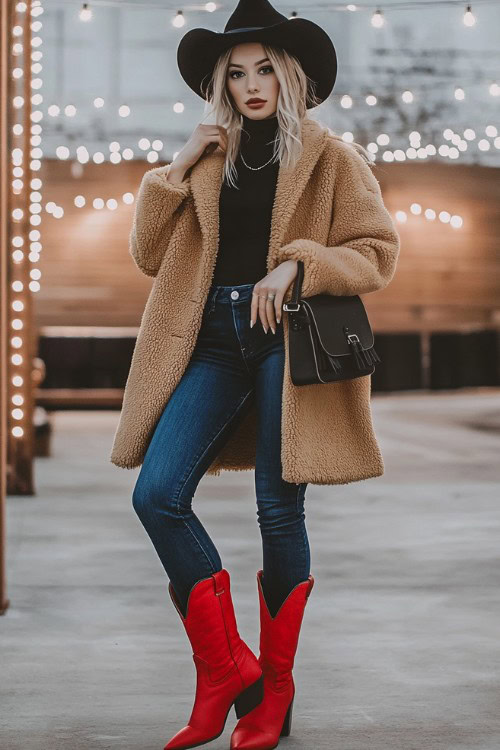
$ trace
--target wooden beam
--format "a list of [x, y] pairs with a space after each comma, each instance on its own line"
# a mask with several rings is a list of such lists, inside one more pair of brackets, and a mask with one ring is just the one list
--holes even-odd
[[12, 1], [0, 0], [0, 614], [4, 614], [8, 607], [6, 567], [6, 521], [7, 463], [7, 443], [8, 427], [7, 420], [8, 398], [8, 282], [8, 203], [9, 177], [11, 168], [9, 154], [9, 113], [11, 106], [10, 95], [10, 38]]

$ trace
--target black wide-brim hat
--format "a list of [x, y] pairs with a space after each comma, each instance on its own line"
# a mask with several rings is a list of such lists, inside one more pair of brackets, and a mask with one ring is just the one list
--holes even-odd
[[[181, 38], [177, 51], [177, 61], [180, 73], [187, 84], [196, 94], [205, 99], [201, 86], [205, 87], [212, 74], [219, 56], [229, 48], [245, 42], [258, 42], [280, 47], [298, 58], [305, 73], [316, 85], [315, 92], [317, 97], [321, 102], [327, 99], [333, 88], [337, 74], [337, 56], [332, 40], [322, 28], [310, 20], [299, 18], [288, 18], [274, 9], [268, 0], [239, 0], [238, 5], [226, 24], [223, 33], [201, 28], [196, 28], [189, 31]], [[317, 106], [311, 103], [308, 108]]]

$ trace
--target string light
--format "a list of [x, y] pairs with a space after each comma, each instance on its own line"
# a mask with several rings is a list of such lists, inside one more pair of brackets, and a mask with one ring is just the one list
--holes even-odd
[[[99, 198], [94, 198], [92, 202], [93, 207], [99, 210], [105, 206], [111, 210], [116, 210], [119, 204], [117, 199], [113, 198], [107, 199], [105, 203], [103, 199]], [[129, 205], [135, 202], [135, 197], [132, 193], [128, 192], [122, 195], [121, 199], [123, 203]], [[86, 206], [86, 198], [82, 195], [77, 195], [74, 199], [74, 205], [78, 208], [82, 208]]]
[[[391, 12], [432, 10], [438, 8], [444, 8], [448, 9], [453, 6], [464, 7], [463, 0], [413, 0], [391, 1], [389, 8]], [[358, 4], [347, 4], [343, 2], [319, 2], [307, 4], [307, 13], [329, 13], [333, 11], [344, 12], [370, 13], [374, 3]], [[143, 0], [139, 3], [134, 0], [96, 0], [93, 5], [118, 7], [136, 10], [142, 10], [146, 9], [171, 11], [173, 6], [167, 1], [163, 2]], [[209, 13], [218, 10], [227, 11], [224, 5], [208, 2], [203, 6], [191, 6], [198, 11], [202, 9]], [[475, 6], [494, 6], [498, 5], [498, 0], [475, 0]], [[469, 13], [474, 18], [470, 5], [465, 5], [464, 17]], [[294, 10], [289, 16], [297, 17], [298, 13]], [[183, 11], [177, 11], [178, 15]]]
[[[331, 100], [333, 104], [338, 100], [342, 109], [350, 109], [361, 104], [373, 107], [379, 104], [379, 98], [372, 94], [360, 94], [359, 96], [351, 94], [338, 94], [331, 95]], [[401, 94], [391, 93], [393, 97], [399, 97], [403, 103], [410, 105], [417, 101], [416, 91], [405, 90]], [[453, 90], [453, 100], [458, 101], [464, 101], [466, 97], [466, 91], [461, 87], [456, 86]], [[47, 107], [47, 114], [52, 117], [57, 117], [61, 112], [60, 105], [52, 104]], [[496, 81], [488, 85], [488, 93], [492, 96], [500, 96], [500, 86]], [[173, 114], [182, 114], [185, 110], [185, 104], [178, 100], [172, 106]], [[75, 117], [78, 111], [74, 105], [69, 104], [64, 107], [64, 114], [69, 117]], [[118, 109], [119, 116], [124, 117], [131, 115], [131, 108], [123, 103]], [[104, 98], [96, 97], [93, 101], [93, 107], [100, 108], [104, 107]], [[13, 103], [16, 108], [22, 108], [24, 101], [22, 97], [14, 97]], [[40, 112], [34, 114], [33, 121], [41, 119], [44, 115]], [[428, 87], [435, 91], [438, 87], [434, 82], [430, 82]], [[416, 87], [423, 92], [426, 87], [422, 82]], [[450, 83], [444, 82], [443, 88], [450, 89]]]
[[373, 14], [371, 18], [371, 23], [374, 28], [380, 28], [385, 24], [385, 20], [382, 11], [378, 8]]
[[92, 11], [89, 7], [88, 3], [83, 3], [82, 9], [80, 11], [79, 15], [79, 19], [84, 22], [87, 22], [91, 20], [93, 15]]
[[[470, 128], [464, 129], [463, 138], [449, 127], [443, 131], [443, 137], [452, 143], [451, 147], [446, 144], [441, 144], [438, 149], [434, 144], [428, 143], [425, 147], [421, 145], [421, 134], [417, 131], [410, 132], [408, 138], [410, 145], [406, 150], [400, 149], [391, 150], [386, 149], [381, 152], [381, 159], [386, 162], [422, 159], [437, 155], [443, 158], [456, 159], [460, 156], [460, 152], [466, 151], [468, 146], [467, 141], [472, 141], [476, 139], [476, 132]], [[140, 150], [148, 152], [146, 158], [151, 164], [159, 159], [157, 152], [162, 150], [164, 146], [163, 142], [157, 139], [151, 143], [148, 138], [141, 138], [138, 143]], [[386, 133], [380, 133], [374, 142], [369, 143], [366, 148], [373, 158], [380, 151], [380, 147], [390, 144], [390, 136]], [[96, 210], [108, 209], [115, 210], [118, 206], [116, 199], [111, 198], [106, 201], [96, 196], [95, 201], [91, 201], [91, 206]], [[493, 146], [500, 150], [500, 139], [497, 127], [490, 125], [485, 128], [485, 134], [495, 139]], [[46, 205], [46, 211], [55, 218], [61, 218], [63, 214], [63, 209], [52, 202]], [[114, 141], [109, 144], [111, 162], [114, 156], [116, 162], [120, 160], [119, 150], [120, 146], [119, 142]], [[77, 158], [83, 163], [88, 160], [88, 150], [80, 145], [77, 149]], [[86, 200], [83, 196], [79, 195], [74, 198], [74, 205], [79, 208], [86, 206]], [[491, 148], [490, 142], [482, 138], [477, 145], [480, 150], [487, 151]], [[354, 139], [353, 131], [345, 131], [342, 135], [343, 141], [352, 143]], [[123, 203], [133, 203], [135, 199], [132, 193], [126, 193], [122, 198]], [[98, 152], [94, 159], [95, 163], [101, 163], [105, 160], [103, 152]], [[134, 155], [132, 149], [124, 149], [122, 156], [129, 159]], [[82, 156], [83, 151], [87, 154], [86, 159]], [[175, 152], [172, 158], [177, 157]]]
[[178, 10], [176, 15], [172, 21], [172, 25], [176, 28], [182, 28], [185, 24], [186, 22], [182, 10]]
[[410, 207], [409, 211], [399, 209], [394, 212], [394, 216], [397, 222], [401, 224], [407, 223], [409, 218], [409, 213], [424, 218], [428, 221], [435, 221], [437, 218], [442, 224], [447, 224], [454, 229], [461, 229], [464, 223], [463, 218], [459, 215], [455, 214], [451, 214], [447, 211], [443, 210], [438, 213], [435, 209], [429, 208], [423, 209], [421, 205], [417, 203], [413, 203]]
[[[387, 133], [381, 133], [367, 147], [372, 156], [379, 155], [385, 161], [403, 161], [407, 159], [424, 159], [434, 155], [456, 160], [473, 140], [482, 152], [490, 150], [492, 146], [500, 150], [500, 142], [497, 129], [492, 125], [485, 128], [485, 136], [495, 139], [494, 145], [486, 138], [476, 139], [475, 131], [470, 128], [463, 131], [463, 137], [451, 131], [448, 144], [421, 146], [421, 135], [415, 132], [409, 135], [410, 146], [405, 149], [379, 149], [389, 144], [390, 138]], [[308, 13], [330, 10], [353, 12], [371, 12], [371, 24], [375, 29], [382, 28], [387, 22], [380, 6], [373, 14], [368, 5], [331, 3], [327, 6], [308, 6]], [[334, 97], [343, 109], [351, 109], [359, 103], [372, 107], [379, 105], [379, 98], [373, 94], [356, 96], [345, 93]], [[140, 151], [144, 151], [147, 161], [154, 163], [165, 145], [158, 138], [152, 142], [147, 138], [141, 138], [138, 143]], [[91, 160], [96, 164], [102, 164], [107, 158], [100, 150], [91, 155], [85, 146], [81, 145], [75, 150], [78, 163], [85, 164]], [[134, 159], [134, 151], [127, 147], [120, 154], [120, 144], [113, 142], [109, 145], [109, 162], [120, 163], [121, 159]], [[119, 203], [114, 197], [106, 200], [98, 196], [88, 202], [97, 210], [117, 210]], [[430, 8], [428, 2], [398, 2], [391, 4], [390, 11]], [[42, 197], [34, 195], [30, 210], [32, 220], [40, 219]], [[22, 26], [15, 26], [12, 34], [20, 40], [12, 46], [13, 54], [22, 54], [23, 46], [21, 42]], [[401, 102], [412, 105], [418, 95], [415, 90], [406, 90], [400, 93]], [[45, 211], [55, 219], [65, 215], [62, 206], [47, 204]], [[473, 26], [476, 22], [471, 6], [467, 4], [462, 21], [465, 26]], [[187, 22], [182, 10], [178, 10], [171, 21], [174, 28], [182, 28]], [[88, 3], [84, 3], [79, 14], [80, 20], [87, 21], [93, 17]], [[67, 146], [58, 146], [56, 153], [59, 159], [67, 160], [70, 154]], [[457, 86], [452, 93], [456, 101], [464, 101], [466, 90]], [[74, 105], [69, 104], [64, 107], [63, 114], [68, 117], [75, 117], [78, 111]], [[491, 96], [500, 96], [500, 86], [498, 82], [491, 82], [488, 89]], [[60, 116], [61, 108], [56, 104], [51, 104], [46, 112], [52, 117]], [[186, 110], [183, 102], [177, 101], [171, 106], [174, 114], [181, 114]], [[34, 147], [30, 153], [35, 161], [41, 159], [42, 152], [37, 143], [31, 143]], [[130, 107], [123, 103], [118, 109], [118, 116], [123, 117], [130, 116]], [[32, 238], [31, 246], [35, 257], [42, 248], [38, 238]], [[22, 175], [17, 176], [13, 170], [15, 190], [22, 190]], [[76, 207], [83, 207], [88, 204], [83, 196], [75, 196], [74, 201]], [[14, 107], [21, 109], [25, 104], [23, 96], [13, 98]], [[347, 142], [354, 142], [354, 133], [346, 130], [341, 137]], [[95, 108], [103, 108], [105, 104], [104, 98], [97, 97], [92, 101]], [[32, 77], [31, 88], [37, 91], [41, 86], [41, 79]], [[205, 11], [212, 13], [218, 9], [216, 4], [208, 2], [204, 6]], [[16, 67], [13, 72], [13, 78], [22, 79], [24, 68]], [[433, 7], [450, 6], [449, 0], [432, 2]], [[130, 192], [121, 198], [124, 203], [133, 202], [135, 198]], [[41, 43], [40, 37], [33, 37], [32, 46], [38, 48]], [[161, 5], [141, 2], [141, 8], [150, 6], [157, 8]], [[120, 2], [121, 7], [133, 7], [133, 3]], [[36, 27], [32, 23], [32, 30], [37, 33], [41, 29], [41, 24]], [[39, 70], [32, 67], [32, 74], [38, 76]], [[478, 4], [485, 5], [494, 3], [480, 0]], [[41, 119], [43, 114], [34, 112], [35, 118]], [[289, 14], [292, 19], [299, 15], [295, 11]], [[100, 5], [117, 4], [103, 0]], [[39, 49], [35, 49], [32, 58], [34, 62]], [[22, 162], [16, 163], [13, 157], [14, 167], [20, 167]], [[22, 249], [18, 248], [22, 258], [25, 258]], [[32, 98], [32, 104], [40, 103]], [[41, 7], [37, 16], [44, 11]], [[417, 91], [425, 87], [417, 86]], [[34, 6], [42, 5], [38, 1]], [[432, 88], [437, 88], [433, 81]]]
[[[44, 99], [38, 92], [43, 83], [41, 77], [43, 52], [39, 49], [43, 40], [37, 35], [43, 25], [39, 18], [43, 13], [40, 0], [33, 0], [30, 9], [30, 25], [15, 24], [12, 29], [12, 37], [20, 39], [12, 45], [12, 58], [22, 57], [22, 64], [12, 68], [12, 89], [26, 77], [32, 94], [28, 101], [21, 94], [13, 97], [12, 104], [25, 124], [14, 123], [12, 130], [13, 138], [26, 138], [25, 128], [31, 122], [31, 134], [29, 140], [30, 152], [26, 153], [23, 147], [15, 146], [11, 149], [12, 165], [12, 234], [10, 241], [12, 247], [11, 256], [13, 272], [17, 268], [28, 276], [27, 291], [36, 292], [40, 289], [41, 270], [37, 268], [26, 269], [25, 238], [26, 224], [35, 227], [41, 223], [42, 181], [33, 174], [40, 169], [43, 152], [40, 147], [43, 113], [36, 108]], [[10, 338], [10, 363], [11, 367], [10, 382], [15, 389], [22, 389], [25, 383], [31, 386], [30, 371], [31, 364], [26, 347], [30, 347], [30, 341], [21, 335], [27, 324], [26, 316], [30, 314], [31, 308], [25, 304], [21, 296], [26, 293], [25, 285], [21, 279], [14, 279], [10, 286], [11, 292], [10, 309], [15, 315], [10, 321], [11, 328], [18, 333]], [[25, 437], [25, 423], [33, 417], [30, 391], [16, 390], [10, 394], [10, 401], [15, 407], [9, 414], [9, 425], [11, 437], [19, 439]], [[32, 264], [38, 261], [41, 248], [39, 229], [32, 229], [28, 233], [30, 248], [28, 259]], [[15, 13], [20, 15], [28, 12], [28, 5], [22, 1], [15, 4]], [[19, 408], [27, 402], [27, 409]], [[18, 199], [22, 205], [15, 205]]]
[[471, 10], [471, 5], [468, 5], [465, 14], [464, 12], [463, 22], [465, 26], [470, 27], [476, 24], [476, 20]]

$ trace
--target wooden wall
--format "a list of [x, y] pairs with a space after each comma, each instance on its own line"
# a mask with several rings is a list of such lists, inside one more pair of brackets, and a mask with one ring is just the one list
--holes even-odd
[[[374, 331], [461, 330], [500, 327], [500, 169], [441, 163], [419, 163], [379, 163], [374, 171], [381, 185], [386, 205], [393, 216], [398, 209], [408, 213], [407, 224], [397, 224], [403, 242], [396, 276], [386, 289], [363, 297]], [[136, 194], [143, 173], [152, 166], [146, 162], [123, 162], [119, 164], [85, 165], [57, 160], [45, 160], [42, 172], [44, 206], [50, 199], [64, 208], [64, 218], [56, 219], [44, 211], [42, 224], [41, 289], [35, 296], [37, 325], [120, 326], [138, 326], [152, 280], [139, 272], [128, 252], [128, 238], [134, 206], [123, 203], [121, 197], [126, 191]], [[410, 205], [415, 202], [439, 212], [443, 210], [462, 216], [464, 223], [461, 229], [410, 214]], [[118, 207], [115, 211], [91, 208], [94, 197], [117, 199]], [[75, 208], [74, 196], [83, 194], [87, 200], [86, 208]]]
[[[397, 224], [402, 240], [401, 254], [395, 277], [386, 290], [365, 296], [364, 301], [369, 305], [379, 330], [469, 330], [500, 327], [500, 169], [442, 163], [391, 163], [376, 167], [387, 207], [393, 216], [397, 210], [404, 210], [409, 218], [405, 224]], [[410, 205], [415, 202], [426, 208], [460, 215], [463, 220], [463, 228], [455, 229], [437, 219], [430, 221], [422, 215], [417, 216], [410, 213]]]

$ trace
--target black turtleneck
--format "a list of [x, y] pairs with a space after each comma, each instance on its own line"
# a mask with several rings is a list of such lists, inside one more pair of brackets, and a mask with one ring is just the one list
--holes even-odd
[[219, 244], [217, 258], [212, 283], [219, 285], [233, 285], [255, 283], [267, 274], [266, 260], [268, 252], [272, 211], [280, 162], [271, 162], [261, 169], [254, 171], [247, 168], [240, 158], [242, 153], [245, 162], [252, 167], [260, 167], [273, 157], [274, 141], [278, 127], [277, 116], [258, 120], [254, 120], [243, 115], [243, 126], [240, 149], [235, 165], [238, 173], [236, 183], [239, 189], [233, 188], [223, 181], [221, 188], [219, 203]]

